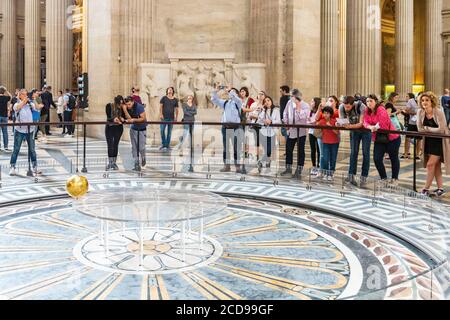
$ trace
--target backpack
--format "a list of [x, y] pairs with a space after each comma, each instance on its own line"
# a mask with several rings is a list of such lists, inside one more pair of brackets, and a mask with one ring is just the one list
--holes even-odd
[[74, 95], [70, 94], [69, 95], [68, 108], [70, 111], [74, 109], [76, 106], [76, 99]]

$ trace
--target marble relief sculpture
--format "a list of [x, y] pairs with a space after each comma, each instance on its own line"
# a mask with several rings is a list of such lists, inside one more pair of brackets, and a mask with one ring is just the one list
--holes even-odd
[[197, 106], [200, 108], [206, 108], [208, 107], [208, 103], [209, 93], [211, 90], [210, 82], [210, 78], [209, 74], [205, 73], [205, 68], [203, 65], [199, 64], [195, 78], [194, 85], [195, 93], [195, 97], [197, 102]]
[[248, 71], [246, 70], [239, 72], [235, 69], [235, 73], [237, 77], [240, 81], [240, 87], [247, 87], [249, 90], [251, 98], [252, 97], [257, 97], [260, 90], [255, 84], [252, 79]]
[[195, 96], [192, 85], [192, 76], [188, 68], [188, 66], [183, 66], [181, 69], [181, 74], [177, 77], [176, 82], [176, 88], [178, 93], [178, 97], [180, 101], [185, 102], [190, 95]]
[[197, 102], [198, 108], [203, 109], [212, 108], [214, 107], [211, 101], [211, 92], [214, 88], [214, 84], [227, 85], [224, 74], [224, 70], [222, 70], [215, 64], [208, 64], [201, 60], [195, 63], [185, 63], [178, 66], [178, 71], [175, 79], [176, 87], [180, 101], [184, 102], [187, 98], [190, 95], [194, 96]]
[[159, 106], [160, 96], [164, 95], [165, 89], [159, 86], [155, 80], [155, 75], [150, 72], [146, 74], [142, 87], [143, 91], [147, 96], [148, 106], [150, 107], [146, 109], [149, 111], [148, 115], [148, 119], [153, 120], [159, 120], [153, 115], [158, 115], [159, 113], [153, 111], [158, 110]]
[[225, 78], [224, 73], [224, 71], [219, 69], [217, 66], [218, 65], [214, 65], [213, 64], [211, 74], [212, 72], [212, 84], [213, 88], [216, 84], [219, 85], [228, 85], [228, 83]]

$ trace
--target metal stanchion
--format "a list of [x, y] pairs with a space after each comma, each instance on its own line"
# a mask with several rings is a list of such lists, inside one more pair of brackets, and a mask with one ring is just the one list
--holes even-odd
[[260, 153], [259, 155], [260, 149], [260, 129], [257, 125], [254, 129], [256, 133], [257, 150], [256, 154], [257, 160], [258, 171], [260, 175], [261, 174], [263, 167], [263, 165], [260, 159]]
[[[245, 175], [247, 174], [246, 163], [245, 165], [246, 161], [245, 151], [247, 146], [245, 136], [246, 138], [246, 134], [247, 126], [243, 125], [242, 128], [243, 128], [243, 132], [242, 143], [239, 141], [238, 141], [240, 146], [241, 144], [243, 147], [243, 153], [242, 151], [243, 157], [243, 163], [241, 171], [243, 175]], [[239, 136], [240, 135], [242, 131], [241, 131], [239, 127], [238, 132]], [[239, 158], [241, 158], [241, 156], [239, 153]]]
[[33, 177], [33, 173], [31, 167], [31, 139], [34, 139], [34, 137], [31, 137], [30, 126], [29, 124], [27, 127], [28, 137], [27, 135], [28, 153], [28, 169], [27, 176], [29, 177]]
[[416, 139], [414, 139], [414, 149], [413, 172], [413, 189], [416, 193], [417, 191], [417, 159], [416, 161], [417, 153], [417, 146], [418, 140]]
[[189, 172], [192, 173], [194, 172], [194, 149], [193, 132], [193, 124], [189, 124], [190, 143], [190, 161]]
[[[300, 159], [301, 155], [300, 144], [301, 139], [300, 138], [300, 130], [301, 129], [297, 128], [297, 168], [295, 172], [294, 177], [295, 179], [299, 179], [301, 176], [301, 172], [302, 168], [300, 165]], [[295, 118], [295, 115], [294, 116]]]
[[86, 131], [87, 127], [85, 123], [83, 126], [83, 167], [81, 171], [83, 173], [87, 173], [88, 171], [86, 165]]

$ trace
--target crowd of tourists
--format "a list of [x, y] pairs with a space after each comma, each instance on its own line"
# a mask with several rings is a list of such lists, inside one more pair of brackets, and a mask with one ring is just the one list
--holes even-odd
[[[211, 102], [222, 111], [223, 173], [231, 172], [233, 163], [236, 173], [246, 173], [245, 158], [256, 158], [259, 170], [271, 167], [278, 139], [285, 145], [285, 168], [280, 174], [285, 177], [297, 177], [305, 173], [307, 141], [310, 149], [312, 168], [309, 173], [316, 179], [333, 181], [344, 129], [350, 130], [350, 160], [347, 182], [362, 187], [366, 185], [370, 170], [372, 159], [381, 180], [394, 185], [398, 184], [402, 159], [422, 160], [427, 172], [427, 181], [422, 191], [424, 195], [442, 196], [445, 192], [442, 166], [450, 175], [450, 139], [439, 137], [419, 137], [413, 133], [449, 134], [450, 114], [450, 93], [447, 88], [440, 100], [433, 92], [423, 92], [417, 95], [409, 94], [404, 98], [393, 92], [384, 102], [376, 94], [321, 98], [317, 97], [308, 102], [304, 100], [301, 91], [284, 86], [280, 87], [280, 99], [278, 104], [262, 90], [256, 97], [251, 97], [248, 87], [238, 89], [218, 85], [211, 93]], [[16, 175], [15, 168], [22, 142], [26, 142], [35, 174], [39, 174], [36, 161], [35, 140], [45, 143], [51, 133], [49, 127], [38, 123], [50, 122], [50, 109], [55, 107], [60, 121], [67, 124], [75, 120], [74, 111], [77, 107], [77, 100], [70, 90], [59, 91], [57, 97], [53, 98], [51, 86], [41, 90], [16, 90], [14, 96], [4, 88], [0, 86], [0, 123], [13, 122], [14, 147], [12, 151], [10, 175]], [[107, 124], [105, 130], [109, 161], [106, 170], [118, 170], [117, 160], [120, 142], [124, 131], [124, 125], [129, 125], [134, 165], [134, 170], [139, 171], [146, 166], [147, 121], [146, 108], [139, 95], [139, 88], [133, 87], [129, 96], [117, 96], [105, 108]], [[169, 152], [172, 148], [172, 123], [180, 120], [185, 123], [183, 135], [178, 138], [181, 145], [192, 133], [198, 111], [194, 96], [189, 96], [182, 101], [178, 100], [174, 87], [169, 87], [160, 101], [159, 113], [161, 141], [160, 152]], [[7, 127], [2, 127], [4, 151], [10, 153]], [[62, 133], [67, 137], [73, 137], [74, 125], [64, 125]], [[385, 164], [386, 159], [392, 164], [389, 178]], [[358, 177], [358, 163], [362, 152], [362, 163], [360, 175]], [[35, 122], [37, 126], [20, 126], [27, 122]], [[411, 144], [415, 144], [416, 155], [411, 155]], [[404, 138], [404, 153], [400, 155], [402, 140]], [[297, 147], [296, 166], [294, 166], [294, 152]], [[431, 191], [434, 180], [437, 188]], [[405, 130], [411, 135], [400, 135]], [[308, 128], [314, 125], [321, 128]], [[403, 107], [398, 101], [404, 101]]]

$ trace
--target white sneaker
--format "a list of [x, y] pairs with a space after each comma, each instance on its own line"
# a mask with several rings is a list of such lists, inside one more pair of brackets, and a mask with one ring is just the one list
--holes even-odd
[[16, 168], [12, 167], [11, 166], [9, 173], [10, 176], [16, 176], [17, 175], [16, 172]]
[[327, 181], [331, 182], [334, 181], [334, 177], [332, 176], [328, 176], [327, 179]]

